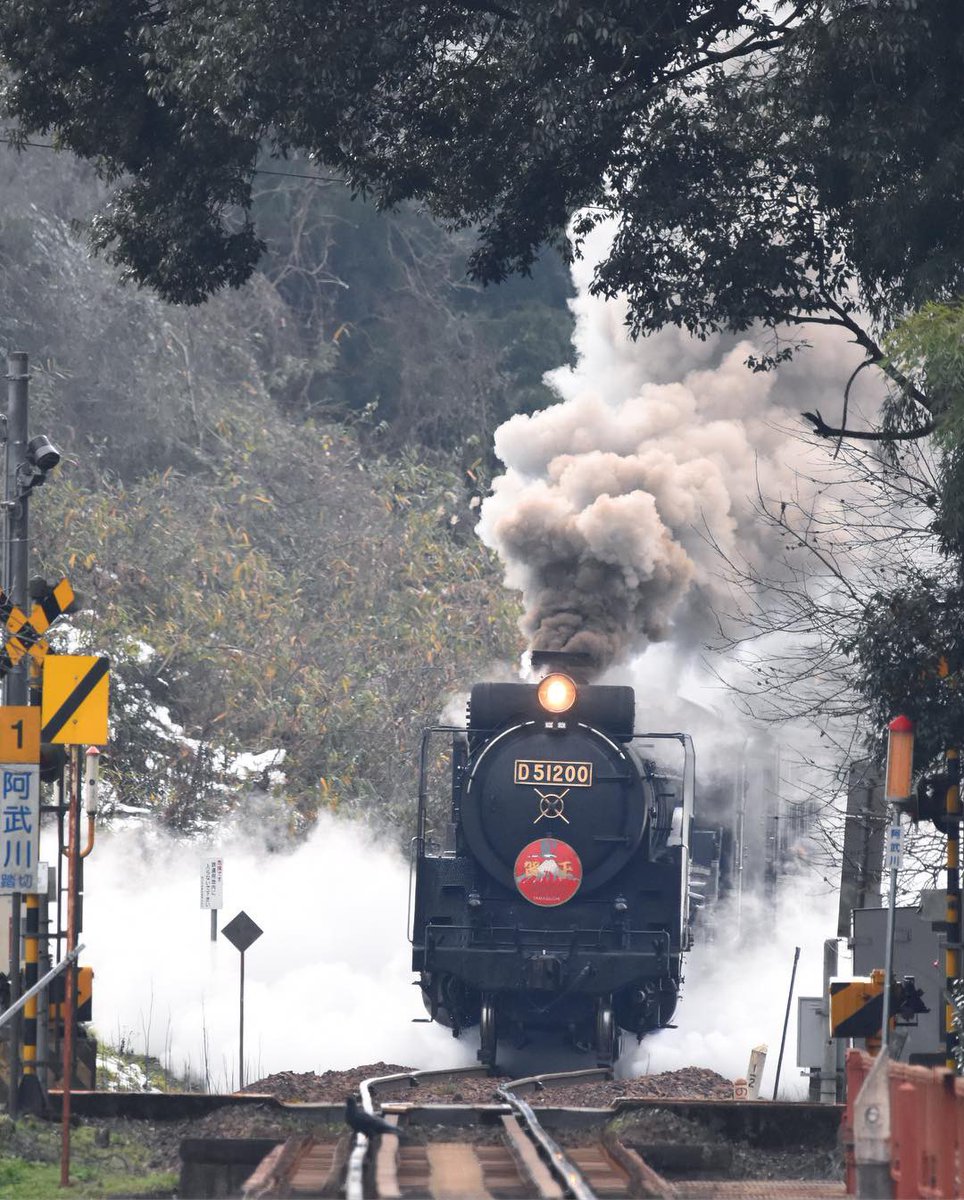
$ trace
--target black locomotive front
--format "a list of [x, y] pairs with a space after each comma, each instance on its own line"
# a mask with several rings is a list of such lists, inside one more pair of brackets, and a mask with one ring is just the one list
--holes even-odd
[[[412, 932], [413, 959], [430, 1015], [456, 1031], [480, 1024], [482, 1062], [494, 1063], [498, 1039], [508, 1037], [521, 1046], [543, 1030], [557, 1040], [594, 1050], [598, 1062], [609, 1064], [617, 1054], [619, 1027], [640, 1035], [666, 1024], [674, 1012], [687, 931], [687, 846], [690, 800], [681, 778], [659, 772], [634, 744], [634, 692], [628, 687], [578, 685], [567, 675], [554, 671], [537, 684], [477, 684], [472, 690], [466, 729], [427, 731], [423, 747]], [[427, 827], [426, 771], [431, 734], [452, 733], [452, 847], [434, 851]], [[686, 744], [689, 775], [693, 758], [685, 735], [670, 735]]]

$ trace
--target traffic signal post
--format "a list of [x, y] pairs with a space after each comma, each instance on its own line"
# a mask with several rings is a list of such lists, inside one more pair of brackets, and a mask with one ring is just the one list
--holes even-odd
[[[38, 1005], [48, 979], [64, 972], [64, 1001], [56, 1005], [63, 1019], [62, 1128], [61, 1185], [69, 1185], [69, 1126], [77, 997], [77, 937], [80, 927], [81, 860], [93, 849], [98, 785], [98, 749], [108, 741], [109, 662], [104, 656], [50, 655], [45, 631], [62, 615], [79, 607], [79, 600], [66, 578], [51, 586], [41, 579], [29, 583], [28, 518], [30, 493], [60, 461], [60, 453], [43, 434], [28, 440], [28, 357], [16, 351], [7, 355], [8, 401], [6, 415], [0, 414], [0, 438], [6, 445], [2, 508], [6, 538], [0, 592], [0, 675], [3, 681], [3, 706], [0, 711], [0, 894], [11, 896], [10, 1006], [0, 1016], [0, 1025], [9, 1024], [7, 1113], [40, 1112], [46, 1108], [45, 1075], [51, 1065], [44, 1048], [47, 1032], [47, 1005]], [[46, 883], [39, 864], [40, 780], [58, 780], [58, 802], [51, 810], [58, 814], [57, 935], [59, 965], [38, 981], [44, 932], [40, 928], [41, 895]], [[21, 982], [21, 909], [26, 894], [27, 927], [24, 947], [26, 991]], [[66, 866], [67, 930], [61, 930], [62, 867]], [[87, 846], [81, 850], [81, 808], [87, 813]], [[69, 770], [64, 802], [64, 766]]]
[[882, 1052], [887, 1055], [889, 1048], [891, 1008], [891, 982], [893, 978], [893, 957], [897, 880], [902, 846], [900, 819], [901, 806], [912, 794], [913, 754], [914, 739], [913, 724], [906, 716], [898, 716], [888, 726], [888, 747], [885, 780], [885, 801], [891, 806], [892, 822], [888, 838], [887, 855], [890, 875], [882, 1004], [881, 1042]]
[[[960, 830], [962, 811], [960, 791], [960, 752], [956, 747], [945, 750], [944, 774], [921, 778], [916, 789], [912, 791], [913, 725], [906, 716], [898, 716], [889, 725], [886, 798], [893, 808], [895, 826], [904, 812], [916, 824], [927, 819], [946, 836], [945, 971], [945, 1066], [955, 1071], [957, 1066], [955, 1052], [961, 1040], [954, 1028], [955, 1013], [952, 998], [955, 983], [961, 978], [961, 909]], [[888, 959], [885, 969], [889, 981], [892, 958], [892, 927], [896, 874], [892, 870], [890, 910], [888, 917]], [[887, 1012], [887, 994], [885, 990], [885, 1022]], [[887, 1030], [885, 1023], [883, 1034], [886, 1046]]]
[[961, 815], [959, 750], [947, 749], [945, 758], [948, 783], [945, 802], [947, 847], [946, 852], [947, 887], [946, 899], [945, 994], [945, 1067], [956, 1070], [955, 1050], [960, 1038], [954, 1030], [954, 1009], [952, 1001], [954, 983], [961, 978], [961, 893], [960, 870], [960, 823]]
[[[28, 516], [29, 490], [19, 495], [18, 473], [21, 462], [25, 462], [28, 437], [28, 356], [22, 352], [11, 352], [7, 358], [8, 399], [5, 426], [6, 445], [4, 497], [6, 548], [4, 567], [4, 583], [11, 602], [23, 610], [27, 601]], [[16, 1003], [21, 993], [21, 892], [15, 891], [12, 896], [12, 918], [10, 964], [10, 985], [11, 1003]], [[8, 1112], [14, 1116], [18, 1110], [19, 1074], [23, 1025], [19, 1015], [12, 1024], [9, 1044], [8, 1095]], [[7, 673], [3, 681], [4, 705], [25, 706], [28, 700], [27, 662], [20, 662]]]

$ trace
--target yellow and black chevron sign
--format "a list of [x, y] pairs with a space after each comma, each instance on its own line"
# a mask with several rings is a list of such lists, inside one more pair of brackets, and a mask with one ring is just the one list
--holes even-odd
[[883, 1015], [883, 971], [874, 971], [871, 976], [830, 980], [830, 1037], [835, 1038], [874, 1038], [881, 1034]]
[[104, 745], [108, 742], [109, 659], [101, 656], [56, 655], [50, 654], [44, 659], [41, 699], [41, 738], [43, 742], [73, 745]]
[[0, 621], [6, 634], [6, 642], [0, 654], [0, 674], [4, 673], [28, 653], [38, 662], [42, 661], [49, 648], [42, 636], [54, 621], [75, 601], [75, 594], [68, 580], [64, 577], [32, 608], [29, 618], [11, 600], [0, 587]]

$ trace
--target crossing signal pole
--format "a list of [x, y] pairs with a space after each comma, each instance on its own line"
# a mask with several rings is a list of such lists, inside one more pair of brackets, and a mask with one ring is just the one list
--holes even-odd
[[900, 825], [901, 804], [906, 804], [912, 793], [914, 732], [912, 722], [902, 714], [890, 722], [888, 729], [888, 746], [885, 782], [885, 800], [891, 805], [892, 819], [891, 834], [888, 840], [888, 851], [890, 874], [883, 990], [881, 1035], [883, 1053], [888, 1053], [890, 1033], [891, 996], [897, 880], [901, 840]]
[[[921, 778], [915, 791], [911, 789], [911, 762], [913, 754], [913, 726], [906, 717], [900, 716], [889, 725], [888, 770], [886, 796], [893, 806], [895, 822], [899, 821], [900, 813], [907, 813], [915, 824], [927, 819], [946, 836], [945, 968], [944, 1026], [946, 1068], [957, 1070], [955, 1053], [961, 1039], [954, 1029], [955, 1012], [952, 997], [955, 983], [961, 978], [962, 964], [960, 833], [962, 810], [960, 791], [960, 751], [956, 748], [945, 749], [945, 773]], [[892, 933], [888, 920], [888, 952], [891, 948]], [[895, 763], [893, 783], [891, 777], [891, 759]], [[942, 659], [942, 675], [948, 673]]]
[[960, 869], [960, 822], [961, 816], [959, 751], [955, 748], [946, 750], [945, 762], [948, 783], [945, 802], [947, 847], [946, 852], [947, 885], [946, 898], [945, 995], [945, 1067], [956, 1070], [955, 1049], [960, 1039], [954, 1030], [954, 1007], [952, 1000], [954, 985], [961, 976], [961, 892]]
[[[28, 356], [22, 352], [11, 352], [7, 358], [8, 399], [5, 426], [6, 440], [4, 506], [6, 541], [4, 560], [4, 585], [13, 603], [23, 608], [26, 602], [27, 564], [28, 493], [18, 497], [17, 473], [20, 461], [25, 459], [28, 428]], [[10, 976], [11, 1003], [15, 1003], [21, 995], [21, 893], [12, 894]], [[19, 1070], [23, 1023], [19, 1014], [14, 1020], [9, 1043], [8, 1112], [14, 1116], [18, 1110]], [[12, 668], [4, 677], [3, 691], [5, 705], [25, 705], [27, 700], [27, 663], [23, 662]]]
[[[18, 350], [7, 354], [7, 410], [0, 417], [0, 438], [5, 444], [3, 501], [5, 543], [2, 564], [4, 590], [0, 593], [0, 610], [5, 644], [0, 652], [5, 714], [18, 709], [23, 719], [36, 696], [31, 696], [31, 673], [47, 648], [40, 635], [74, 596], [65, 580], [55, 598], [30, 610], [28, 504], [33, 488], [44, 483], [48, 471], [60, 462], [60, 453], [44, 435], [28, 438], [28, 355]], [[20, 797], [37, 806], [33, 813], [25, 864], [17, 847], [17, 868], [28, 868], [18, 875], [12, 893], [10, 975], [12, 1004], [21, 996], [21, 950], [26, 961], [25, 982], [28, 989], [37, 982], [39, 955], [39, 899], [36, 893], [36, 863], [30, 853], [39, 846], [39, 764], [41, 755], [38, 735], [28, 758], [20, 754], [15, 762], [27, 769], [9, 772]], [[38, 1001], [34, 996], [14, 1020], [9, 1042], [7, 1111], [14, 1116], [21, 1107], [36, 1113], [46, 1107], [46, 1096], [37, 1070], [45, 1066], [37, 1061], [38, 1027]], [[25, 890], [28, 895], [26, 941], [21, 948], [21, 913]], [[22, 750], [25, 725], [20, 720], [20, 746]], [[6, 802], [7, 773], [4, 769], [3, 789]], [[21, 1056], [24, 1074], [20, 1079]]]

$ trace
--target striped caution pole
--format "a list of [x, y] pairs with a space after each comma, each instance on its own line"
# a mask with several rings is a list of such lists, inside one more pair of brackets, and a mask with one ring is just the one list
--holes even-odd
[[947, 836], [946, 864], [947, 868], [945, 975], [945, 1048], [946, 1068], [956, 1069], [954, 1051], [959, 1039], [954, 1029], [954, 1007], [951, 999], [955, 982], [960, 978], [961, 924], [960, 855], [960, 769], [959, 752], [956, 748], [946, 750], [946, 772], [949, 783], [946, 794]]
[[[24, 963], [25, 967], [25, 989], [28, 990], [36, 984], [38, 979], [39, 945], [39, 897], [35, 894], [27, 894], [25, 901], [26, 910]], [[25, 1075], [36, 1075], [37, 1039], [37, 999], [35, 997], [26, 1002], [23, 1035], [23, 1073]]]
[[[42, 1083], [37, 1073], [38, 1009], [38, 998], [34, 996], [26, 1002], [24, 1012], [22, 1051], [22, 1074], [19, 1084], [19, 1107], [21, 1111], [34, 1115], [40, 1115], [46, 1110], [46, 1097]], [[24, 974], [25, 990], [29, 990], [37, 983], [39, 976], [39, 934], [40, 898], [35, 892], [25, 896], [26, 913], [24, 947]]]

